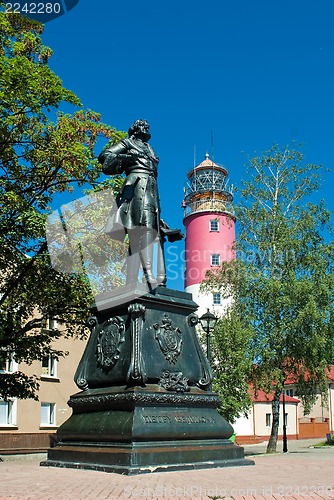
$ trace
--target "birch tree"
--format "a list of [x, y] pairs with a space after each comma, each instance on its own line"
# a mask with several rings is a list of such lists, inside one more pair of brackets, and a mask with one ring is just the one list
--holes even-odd
[[276, 452], [279, 425], [280, 397], [284, 389], [284, 382], [288, 375], [295, 380], [297, 392], [308, 412], [315, 401], [317, 390], [326, 387], [327, 369], [333, 361], [333, 294], [334, 290], [333, 263], [333, 245], [331, 223], [331, 214], [324, 201], [317, 198], [321, 179], [321, 166], [306, 163], [301, 152], [275, 145], [260, 156], [251, 159], [248, 166], [246, 179], [240, 192], [241, 203], [235, 208], [240, 232], [237, 237], [237, 260], [229, 264], [224, 263], [217, 272], [209, 272], [203, 288], [219, 290], [226, 296], [232, 297], [234, 306], [251, 332], [250, 348], [253, 364], [249, 374], [249, 381], [253, 383], [255, 390], [260, 389], [273, 394], [272, 411], [272, 427], [267, 452]]

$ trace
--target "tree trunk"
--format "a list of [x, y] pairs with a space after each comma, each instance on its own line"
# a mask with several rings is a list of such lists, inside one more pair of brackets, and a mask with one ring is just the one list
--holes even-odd
[[276, 453], [277, 444], [278, 436], [279, 423], [280, 411], [280, 401], [281, 389], [276, 388], [274, 395], [274, 398], [272, 402], [272, 425], [270, 438], [267, 447], [267, 453]]

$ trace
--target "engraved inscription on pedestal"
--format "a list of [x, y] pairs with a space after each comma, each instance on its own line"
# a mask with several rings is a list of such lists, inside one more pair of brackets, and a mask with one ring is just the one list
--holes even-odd
[[180, 424], [185, 424], [183, 423], [190, 424], [214, 424], [217, 420], [212, 417], [207, 417], [200, 415], [175, 415], [175, 421]]
[[171, 422], [171, 417], [170, 417], [167, 415], [143, 415], [144, 422], [148, 424], [170, 424]]
[[214, 418], [201, 415], [176, 414], [168, 415], [157, 415], [151, 414], [153, 415], [143, 415], [142, 418], [146, 424], [170, 424], [174, 422], [178, 424], [214, 424], [217, 420]]

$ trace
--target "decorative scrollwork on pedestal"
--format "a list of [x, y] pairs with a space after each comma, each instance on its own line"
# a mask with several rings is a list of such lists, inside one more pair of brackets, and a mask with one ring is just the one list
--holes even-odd
[[115, 317], [107, 320], [101, 327], [98, 333], [96, 349], [97, 359], [97, 366], [101, 368], [105, 371], [110, 371], [119, 358], [121, 345], [124, 341], [124, 334], [125, 328], [123, 319], [119, 317]]
[[181, 352], [182, 345], [181, 332], [180, 328], [177, 327], [173, 327], [172, 322], [166, 313], [165, 313], [163, 318], [161, 324], [156, 323], [152, 326], [157, 332], [155, 337], [159, 344], [160, 348], [164, 355], [167, 361], [171, 364], [175, 364]]
[[95, 316], [91, 316], [87, 319], [86, 323], [89, 328], [91, 331], [97, 326], [98, 322], [97, 318]]
[[197, 333], [195, 328], [199, 321], [198, 317], [194, 312], [188, 316], [188, 323], [192, 330], [193, 339], [196, 351], [199, 358], [202, 370], [202, 377], [198, 380], [197, 385], [202, 389], [209, 389], [213, 378], [212, 370], [204, 353], [201, 345], [198, 339]]
[[199, 320], [197, 314], [193, 313], [189, 315], [187, 319], [190, 327], [194, 327], [198, 324]]
[[145, 385], [146, 375], [143, 361], [141, 343], [141, 337], [144, 313], [146, 309], [145, 306], [139, 303], [129, 304], [128, 311], [131, 318], [130, 328], [131, 332], [131, 342], [132, 346], [131, 353], [131, 360], [126, 379], [127, 383], [132, 384]]
[[159, 382], [159, 386], [169, 391], [182, 392], [186, 392], [190, 391], [190, 387], [188, 385], [188, 379], [184, 376], [182, 372], [176, 372], [164, 371], [161, 377]]
[[[84, 391], [88, 389], [89, 387], [88, 363], [84, 363], [83, 361], [85, 353], [84, 355], [76, 371], [74, 378], [75, 382], [79, 389]], [[98, 324], [98, 320], [96, 316], [90, 316], [86, 322], [87, 327], [91, 330], [91, 334], [90, 338], [95, 338], [96, 331]], [[87, 345], [86, 347], [85, 354], [87, 352]]]
[[83, 378], [80, 378], [76, 380], [76, 384], [81, 390], [85, 390], [88, 389], [88, 385], [87, 380]]

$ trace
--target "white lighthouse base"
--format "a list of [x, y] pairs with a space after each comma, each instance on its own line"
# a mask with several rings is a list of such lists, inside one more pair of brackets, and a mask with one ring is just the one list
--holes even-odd
[[213, 293], [209, 293], [205, 294], [202, 292], [200, 292], [200, 284], [196, 284], [185, 287], [185, 291], [192, 294], [193, 299], [199, 306], [196, 314], [200, 317], [209, 310], [211, 312], [217, 317], [221, 317], [224, 313], [231, 302], [229, 299], [222, 299], [220, 305], [214, 304]]

